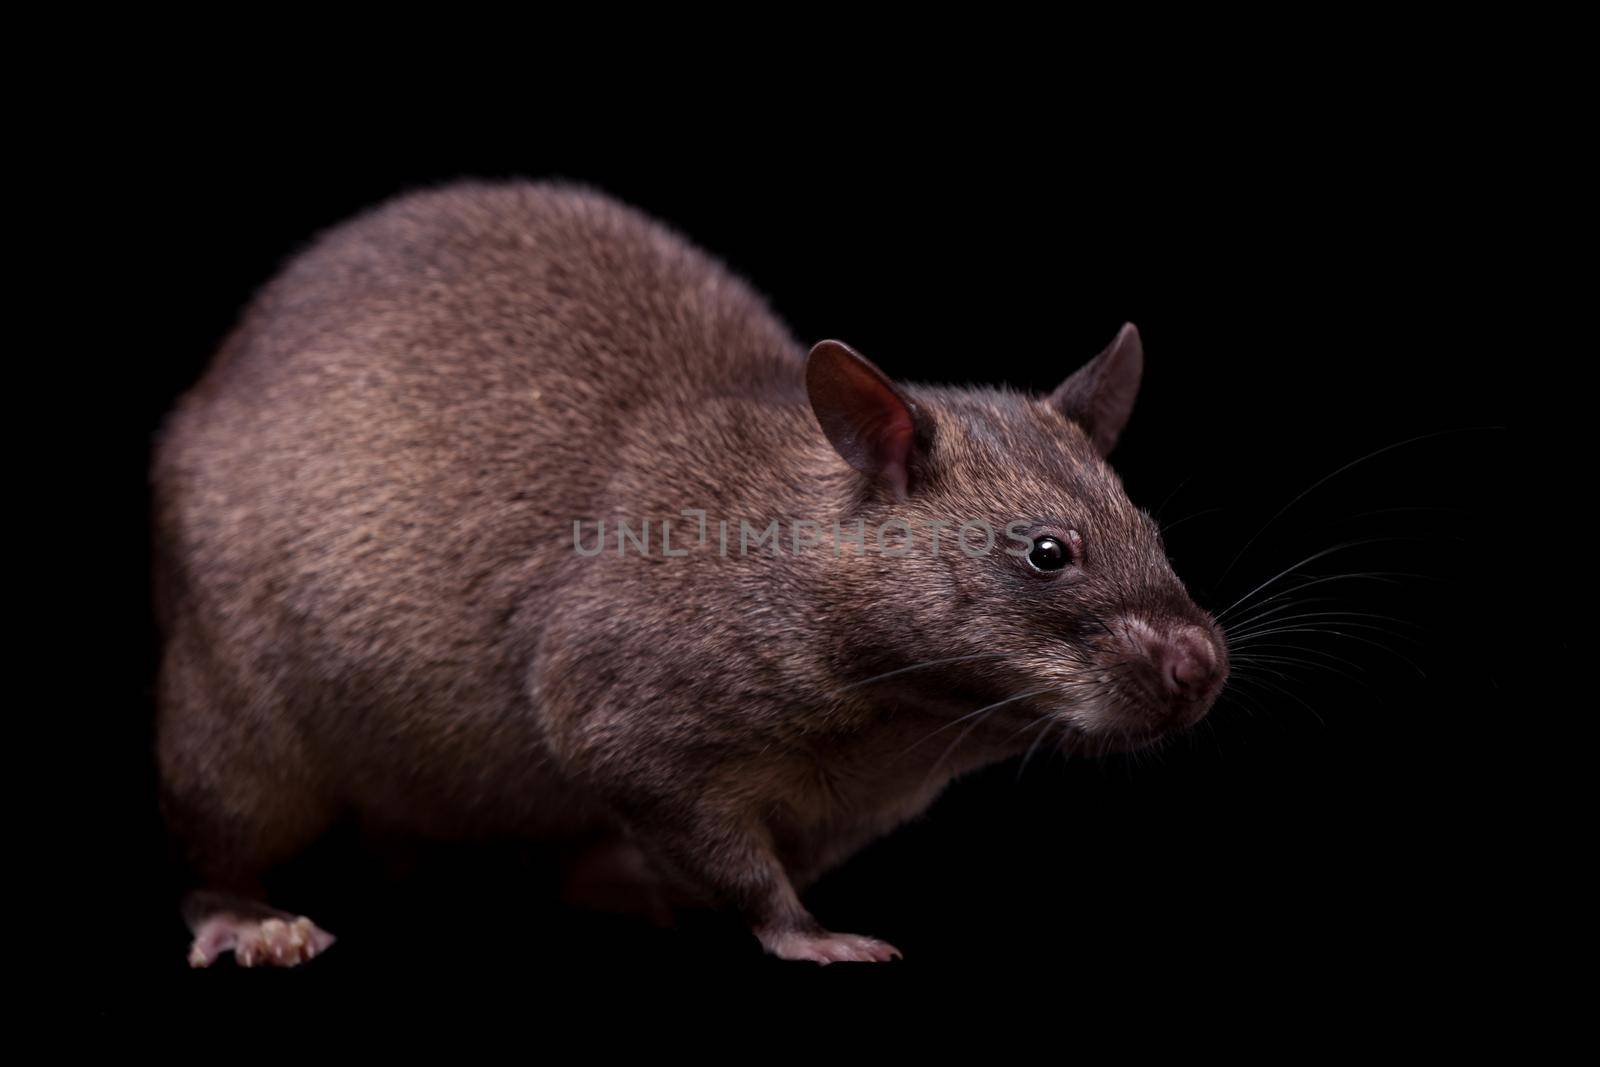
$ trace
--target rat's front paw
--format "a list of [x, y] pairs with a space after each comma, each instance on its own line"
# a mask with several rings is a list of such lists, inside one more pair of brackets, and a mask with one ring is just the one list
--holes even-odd
[[834, 933], [825, 931], [806, 932], [805, 931], [758, 931], [757, 935], [766, 951], [782, 959], [811, 961], [823, 965], [835, 962], [882, 962], [902, 958], [901, 952], [892, 945], [876, 939], [859, 935]]

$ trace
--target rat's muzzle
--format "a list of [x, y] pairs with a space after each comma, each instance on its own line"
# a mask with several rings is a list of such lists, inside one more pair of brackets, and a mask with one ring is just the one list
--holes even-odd
[[1186, 726], [1200, 720], [1214, 701], [1226, 676], [1225, 652], [1205, 629], [1194, 625], [1177, 625], [1156, 641], [1149, 655], [1175, 714]]
[[1228, 670], [1225, 642], [1215, 627], [1186, 619], [1168, 619], [1128, 615], [1113, 629], [1120, 640], [1112, 670], [1118, 698], [1109, 702], [1104, 721], [1093, 724], [1096, 729], [1152, 737], [1197, 723], [1210, 709], [1225, 682]]

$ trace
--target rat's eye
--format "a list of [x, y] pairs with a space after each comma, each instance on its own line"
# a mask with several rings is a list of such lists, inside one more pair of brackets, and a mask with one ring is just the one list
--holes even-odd
[[1036, 537], [1026, 558], [1034, 569], [1046, 573], [1060, 571], [1073, 561], [1073, 552], [1067, 540], [1050, 535]]

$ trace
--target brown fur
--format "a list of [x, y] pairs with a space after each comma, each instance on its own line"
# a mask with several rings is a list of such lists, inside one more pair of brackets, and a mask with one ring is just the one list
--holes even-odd
[[[1136, 743], [1169, 724], [1169, 708], [1149, 695], [1121, 619], [1178, 620], [1215, 632], [1170, 571], [1151, 521], [1131, 505], [1062, 397], [1052, 402], [998, 390], [904, 387], [917, 416], [917, 450], [905, 501], [846, 465], [829, 445], [806, 398], [805, 354], [752, 290], [664, 228], [593, 192], [533, 184], [466, 184], [398, 199], [325, 235], [263, 290], [204, 378], [171, 415], [155, 463], [161, 604], [165, 638], [158, 749], [170, 821], [210, 886], [243, 889], [342, 815], [421, 834], [515, 834], [540, 839], [626, 829], [661, 871], [702, 898], [739, 909], [772, 949], [784, 933], [815, 930], [794, 890], [926, 806], [952, 775], [1023, 750], [1041, 716], [1078, 748]], [[999, 546], [983, 560], [949, 550], [890, 558], [866, 551], [718, 555], [715, 521], [798, 519], [876, 525], [887, 519], [1057, 520], [1083, 533], [1086, 558], [1071, 583], [1044, 581]], [[674, 524], [675, 559], [652, 554], [606, 552], [589, 558], [573, 551], [573, 520], [675, 517], [686, 507], [710, 512], [711, 543], [696, 545], [692, 518]], [[937, 766], [972, 710], [1047, 685], [1059, 692], [995, 709]], [[877, 685], [862, 680], [927, 660], [1006, 653], [905, 672]]]

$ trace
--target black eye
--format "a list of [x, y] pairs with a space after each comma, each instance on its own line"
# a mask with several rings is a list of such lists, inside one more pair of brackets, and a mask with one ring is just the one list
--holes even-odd
[[1027, 557], [1030, 564], [1037, 570], [1043, 572], [1053, 572], [1061, 570], [1073, 560], [1068, 546], [1060, 539], [1053, 536], [1040, 536], [1035, 539]]

